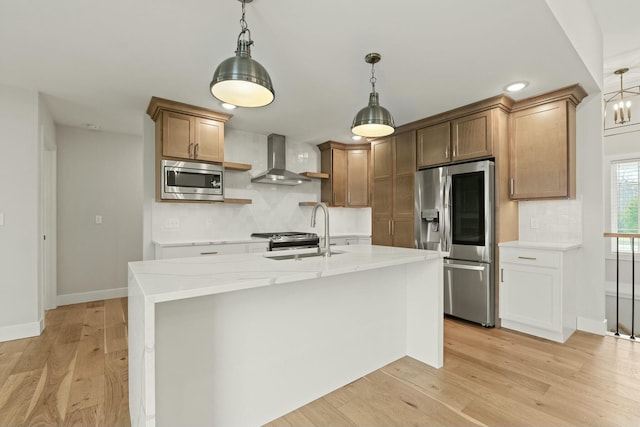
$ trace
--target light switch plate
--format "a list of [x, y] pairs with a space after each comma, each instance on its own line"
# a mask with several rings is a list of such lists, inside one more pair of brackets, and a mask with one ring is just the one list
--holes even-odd
[[0, 213], [0, 226], [4, 226], [4, 213]]
[[530, 223], [530, 228], [533, 229], [537, 229], [539, 225], [538, 223], [538, 219], [536, 218], [531, 218]]
[[180, 227], [180, 222], [178, 218], [167, 218], [166, 220], [165, 218], [164, 225], [165, 229], [176, 229]]
[[96, 215], [95, 218], [95, 223], [98, 224], [102, 224], [103, 219], [101, 215]]

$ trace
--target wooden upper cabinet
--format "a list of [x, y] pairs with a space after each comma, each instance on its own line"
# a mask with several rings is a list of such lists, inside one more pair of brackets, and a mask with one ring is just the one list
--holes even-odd
[[347, 150], [347, 205], [353, 207], [364, 207], [369, 206], [369, 160], [370, 150]]
[[462, 116], [454, 119], [428, 126], [417, 130], [417, 168], [422, 168], [478, 158], [490, 157], [493, 153], [492, 116], [492, 109]]
[[222, 163], [224, 159], [224, 123], [232, 116], [202, 108], [156, 97], [152, 97], [147, 112], [152, 119], [162, 126], [156, 126], [156, 141], [158, 157], [163, 158], [189, 159], [198, 161]]
[[452, 161], [459, 161], [484, 157], [493, 155], [493, 151], [492, 120], [491, 121], [492, 110], [488, 110], [462, 117], [451, 121], [452, 135], [451, 143], [452, 147]]
[[419, 168], [449, 163], [450, 159], [451, 131], [450, 121], [445, 122], [423, 128], [417, 131], [417, 160]]
[[223, 124], [214, 120], [196, 117], [194, 119], [195, 134], [194, 159], [203, 161], [214, 162], [224, 162], [224, 139]]
[[321, 152], [321, 172], [329, 174], [329, 179], [321, 181], [321, 200], [330, 206], [341, 207], [364, 207], [369, 206], [369, 164], [370, 148], [369, 144], [350, 145], [332, 141], [328, 141], [318, 146]]
[[538, 199], [575, 198], [576, 143], [575, 128], [576, 123], [575, 110], [578, 103], [586, 96], [586, 92], [578, 84], [551, 93], [528, 99], [516, 103], [510, 119], [510, 198], [519, 200]]
[[372, 244], [379, 245], [405, 247], [415, 247], [414, 240], [414, 185], [416, 165], [416, 131], [410, 131], [375, 141], [372, 145], [372, 183], [373, 187], [372, 214]]

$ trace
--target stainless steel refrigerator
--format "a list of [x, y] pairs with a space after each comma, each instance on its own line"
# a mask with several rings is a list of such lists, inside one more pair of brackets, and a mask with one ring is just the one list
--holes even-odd
[[491, 159], [421, 170], [416, 173], [415, 194], [415, 225], [416, 247], [422, 249], [439, 250], [445, 252], [444, 265], [444, 313], [489, 327], [494, 326], [494, 302], [495, 296], [494, 285], [494, 163]]

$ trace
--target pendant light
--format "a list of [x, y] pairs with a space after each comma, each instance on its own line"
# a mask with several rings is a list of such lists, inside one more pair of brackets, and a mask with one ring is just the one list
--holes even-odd
[[374, 66], [381, 58], [380, 53], [370, 53], [365, 56], [365, 62], [371, 64], [372, 68], [370, 82], [372, 86], [372, 90], [369, 97], [369, 101], [368, 105], [357, 113], [353, 121], [351, 129], [354, 134], [365, 137], [382, 137], [392, 134], [395, 130], [394, 120], [390, 112], [385, 108], [379, 105], [379, 96], [375, 89], [375, 84], [376, 80]]
[[211, 94], [222, 102], [241, 107], [259, 107], [267, 105], [273, 102], [275, 96], [271, 78], [263, 66], [251, 58], [250, 48], [253, 43], [250, 31], [245, 20], [245, 3], [249, 3], [254, 0], [239, 0], [242, 4], [241, 31], [238, 37], [236, 55], [225, 60], [216, 68], [210, 86]]

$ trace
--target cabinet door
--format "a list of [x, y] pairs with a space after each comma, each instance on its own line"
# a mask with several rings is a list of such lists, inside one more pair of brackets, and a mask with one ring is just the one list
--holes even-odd
[[570, 197], [568, 177], [569, 161], [568, 120], [568, 106], [566, 101], [558, 101], [512, 113], [511, 124], [510, 163], [511, 199], [561, 198]]
[[500, 319], [517, 322], [524, 325], [557, 332], [562, 330], [560, 283], [560, 269], [505, 263], [501, 265], [501, 274], [499, 290], [499, 301]]
[[470, 115], [451, 121], [452, 135], [452, 160], [457, 161], [479, 158], [492, 155], [492, 144], [493, 140], [492, 136], [491, 115], [491, 111], [486, 111]]
[[450, 162], [450, 143], [451, 139], [450, 122], [445, 122], [417, 130], [417, 164], [418, 168], [426, 167], [435, 165], [444, 164]]
[[347, 206], [358, 207], [364, 207], [369, 205], [368, 199], [369, 193], [369, 172], [368, 168], [369, 160], [369, 150], [349, 150], [347, 153]]
[[213, 120], [196, 117], [193, 120], [195, 131], [195, 137], [194, 158], [204, 161], [221, 162], [224, 160], [223, 129], [223, 124]]
[[163, 139], [162, 150], [164, 156], [188, 159], [193, 158], [194, 138], [192, 124], [192, 117], [188, 115], [166, 111], [163, 114]]
[[393, 196], [393, 219], [405, 218], [413, 220], [414, 210], [414, 185], [416, 165], [415, 155], [416, 151], [415, 132], [409, 132], [397, 136], [393, 138], [395, 143], [393, 155], [394, 163]]
[[393, 241], [391, 233], [391, 219], [383, 217], [372, 217], [372, 245], [393, 246]]
[[393, 185], [393, 159], [392, 138], [390, 137], [372, 143], [371, 150], [372, 182], [373, 180], [372, 199], [372, 243], [375, 245], [392, 246], [391, 226]]
[[336, 149], [331, 149], [332, 161], [331, 175], [330, 179], [332, 187], [332, 206], [347, 206], [347, 157], [344, 150]]
[[373, 180], [372, 203], [372, 217], [383, 217], [385, 221], [390, 220], [392, 213], [393, 172], [392, 143], [392, 137], [372, 144], [372, 172]]
[[399, 218], [392, 220], [392, 232], [393, 236], [392, 243], [393, 246], [397, 247], [416, 248], [415, 239], [414, 223], [412, 218]]

